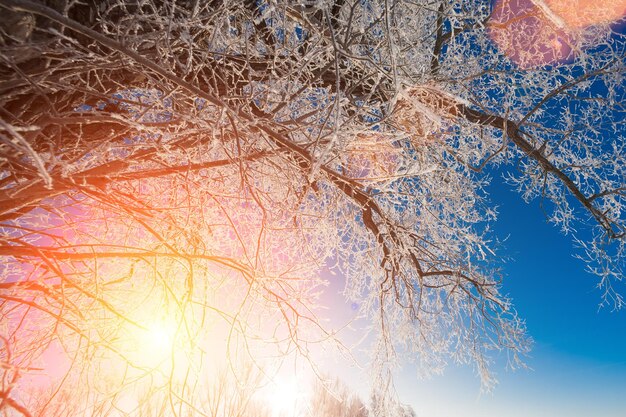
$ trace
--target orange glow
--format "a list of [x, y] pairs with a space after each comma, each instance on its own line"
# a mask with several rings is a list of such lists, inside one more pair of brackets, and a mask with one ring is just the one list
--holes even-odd
[[[212, 182], [201, 173], [188, 177], [191, 187], [181, 187], [176, 177], [116, 184], [123, 195], [130, 195], [144, 207], [153, 208], [143, 213], [109, 207], [87, 198], [66, 206], [62, 200], [53, 215], [32, 211], [20, 221], [41, 229], [42, 238], [31, 232], [13, 236], [49, 249], [54, 255], [12, 260], [11, 277], [29, 276], [34, 288], [18, 285], [10, 294], [13, 301], [4, 303], [1, 327], [10, 343], [0, 347], [0, 360], [11, 353], [10, 364], [21, 371], [15, 386], [20, 401], [36, 415], [55, 415], [54, 406], [67, 415], [94, 417], [190, 415], [214, 415], [211, 407], [239, 407], [255, 388], [269, 384], [264, 369], [277, 367], [276, 361], [295, 352], [293, 340], [298, 340], [296, 332], [306, 332], [307, 338], [320, 340], [318, 329], [305, 328], [311, 306], [316, 306], [319, 260], [310, 257], [310, 243], [294, 232], [294, 215], [287, 209], [268, 218], [245, 188], [241, 190], [221, 178], [236, 178], [229, 166]], [[274, 182], [258, 184], [257, 195], [264, 193], [263, 202], [289, 197], [285, 207], [300, 198]], [[241, 389], [249, 357], [254, 357], [253, 371], [261, 374], [240, 394], [241, 404], [223, 402]], [[224, 391], [219, 372], [226, 373], [236, 384]], [[271, 401], [280, 411], [289, 407], [278, 392]], [[318, 221], [304, 216], [300, 228]], [[235, 409], [219, 415], [238, 415]]]
[[126, 351], [132, 355], [131, 361], [138, 367], [155, 368], [162, 366], [172, 354], [176, 342], [177, 330], [177, 324], [173, 318], [167, 317], [168, 318], [146, 320], [142, 323], [144, 327], [140, 328], [128, 323], [124, 326], [127, 334], [127, 338], [120, 347], [121, 350]]
[[506, 53], [512, 61], [521, 68], [526, 69], [569, 61], [578, 53], [576, 44], [581, 37], [585, 28], [595, 25], [615, 21], [626, 14], [626, 0], [615, 0], [600, 2], [589, 0], [500, 0], [496, 3], [489, 25], [489, 34], [500, 50]]
[[496, 3], [488, 28], [490, 36], [498, 47], [502, 51], [516, 64], [521, 68], [526, 69], [567, 61], [574, 56], [574, 49], [575, 37], [555, 19], [547, 16], [545, 11], [532, 0], [501, 0]]
[[[245, 266], [245, 250], [258, 244], [258, 236], [253, 225], [263, 218], [248, 201], [243, 205], [239, 199], [225, 199], [219, 211], [206, 202], [198, 203], [207, 219], [216, 219], [225, 207], [233, 214], [231, 223], [220, 230], [225, 221], [211, 220], [209, 230], [194, 226], [195, 240], [189, 240], [182, 233], [168, 237], [168, 244], [180, 251], [181, 256], [158, 256], [166, 252], [151, 234], [139, 227], [127, 231], [129, 219], [108, 210], [81, 208], [81, 221], [73, 222], [70, 212], [67, 224], [59, 224], [54, 232], [77, 246], [73, 254], [86, 254], [81, 243], [86, 237], [95, 243], [93, 258], [59, 259], [58, 264], [68, 282], [64, 288], [58, 281], [47, 279], [49, 298], [44, 299], [38, 292], [16, 289], [15, 294], [40, 309], [21, 303], [4, 316], [5, 333], [17, 335], [11, 346], [11, 364], [24, 369], [17, 381], [15, 391], [29, 408], [38, 411], [47, 406], [41, 415], [54, 415], [51, 407], [67, 408], [69, 414], [90, 417], [115, 417], [167, 415], [170, 407], [204, 415], [211, 415], [209, 408], [233, 394], [222, 390], [217, 371], [227, 370], [237, 382], [247, 370], [241, 364], [252, 352], [260, 357], [253, 365], [259, 368], [275, 367], [274, 360], [285, 353], [280, 341], [286, 340], [295, 328], [286, 325], [284, 320], [298, 320], [291, 308], [306, 298], [315, 281], [299, 278], [300, 269], [306, 270], [298, 245], [284, 236], [290, 231], [282, 229], [265, 235], [258, 250], [258, 262], [267, 263], [256, 281], [249, 280]], [[223, 265], [210, 256], [191, 258], [198, 251], [198, 242], [213, 245], [211, 252], [232, 254]], [[275, 395], [262, 404], [284, 411], [290, 407], [283, 394], [289, 388], [282, 384]], [[165, 206], [174, 188], [165, 191], [148, 189], [149, 196]], [[284, 310], [277, 308], [275, 299], [285, 297]], [[268, 382], [250, 381], [251, 390]], [[131, 251], [139, 251], [140, 256], [124, 256]], [[97, 257], [98, 251], [117, 255]], [[57, 321], [58, 310], [63, 312], [63, 320]], [[228, 239], [235, 229], [239, 238]], [[262, 339], [265, 333], [275, 338]], [[51, 247], [57, 242], [44, 242]], [[33, 268], [24, 263], [24, 269]]]
[[626, 0], [605, 0], [601, 1], [595, 0], [543, 0], [546, 6], [563, 21], [566, 26], [570, 28], [581, 28], [592, 25], [609, 22], [620, 19], [626, 14]]

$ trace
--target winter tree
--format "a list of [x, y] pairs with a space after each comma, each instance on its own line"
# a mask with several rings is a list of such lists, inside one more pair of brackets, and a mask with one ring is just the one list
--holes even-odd
[[624, 36], [614, 22], [626, 7], [620, 0], [573, 10], [559, 0], [282, 1], [112, 0], [0, 0], [0, 344], [3, 376], [0, 408], [5, 415], [42, 416], [213, 415], [206, 385], [217, 367], [227, 363], [238, 384], [247, 381], [236, 364], [250, 360], [260, 370], [292, 355], [311, 359], [319, 345], [342, 345], [318, 317], [324, 303], [322, 268], [334, 267], [345, 277], [345, 295], [372, 324], [371, 372], [385, 382], [398, 359], [409, 356], [426, 372], [437, 372], [450, 360], [473, 365], [487, 387], [493, 382], [488, 366], [491, 351], [507, 350], [514, 365], [528, 349], [528, 339], [510, 301], [501, 292], [496, 238], [488, 227], [497, 217], [485, 191], [495, 166], [508, 173], [508, 181], [525, 200], [541, 199], [549, 220], [573, 238], [589, 271], [597, 276], [604, 302], [619, 309], [625, 250]]
[[350, 391], [345, 385], [338, 380], [330, 382], [324, 382], [320, 381], [315, 381], [308, 405], [308, 414], [314, 417], [368, 417], [367, 408], [361, 399]]

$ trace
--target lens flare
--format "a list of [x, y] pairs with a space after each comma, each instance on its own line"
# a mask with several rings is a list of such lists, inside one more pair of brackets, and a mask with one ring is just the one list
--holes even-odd
[[568, 30], [560, 25], [553, 19], [548, 18], [544, 10], [536, 5], [532, 0], [501, 0], [496, 3], [489, 25], [489, 35], [498, 47], [502, 51], [516, 64], [521, 68], [526, 69], [566, 61], [572, 58], [574, 54], [573, 50], [574, 38]]
[[617, 20], [626, 15], [626, 0], [615, 0], [600, 2], [589, 0], [497, 0], [488, 27], [490, 36], [501, 51], [505, 52], [513, 62], [523, 69], [527, 69], [547, 65], [566, 62], [574, 58], [577, 52], [576, 42], [585, 37], [584, 30], [588, 27]]
[[[602, 1], [592, 0], [543, 0], [543, 2], [568, 28], [583, 28], [592, 25], [614, 21], [623, 17], [626, 13], [626, 0], [606, 0]], [[542, 0], [534, 0], [538, 3]]]

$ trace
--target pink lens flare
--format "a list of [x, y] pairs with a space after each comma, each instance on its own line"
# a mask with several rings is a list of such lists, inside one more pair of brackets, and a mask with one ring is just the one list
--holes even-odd
[[495, 4], [488, 28], [490, 36], [499, 48], [520, 68], [528, 69], [571, 61], [578, 52], [576, 45], [585, 35], [584, 30], [591, 26], [615, 21], [626, 15], [626, 0], [613, 0], [600, 3], [590, 0], [498, 0]]
[[505, 52], [508, 57], [523, 70], [567, 61], [573, 58], [574, 54], [573, 46], [575, 38], [567, 29], [560, 26], [548, 18], [543, 10], [530, 0], [501, 0], [496, 3], [488, 28], [490, 36], [501, 51]]
[[[582, 28], [593, 25], [615, 21], [626, 15], [626, 0], [606, 0], [602, 1], [592, 0], [543, 0], [543, 2], [568, 28]], [[540, 3], [542, 0], [535, 0], [535, 3]]]

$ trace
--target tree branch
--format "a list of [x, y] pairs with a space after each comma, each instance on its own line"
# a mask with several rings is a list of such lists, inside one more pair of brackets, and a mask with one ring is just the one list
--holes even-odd
[[623, 238], [626, 234], [624, 227], [611, 221], [606, 215], [598, 210], [593, 204], [594, 197], [587, 197], [578, 187], [565, 173], [546, 158], [539, 149], [535, 149], [527, 140], [523, 138], [523, 133], [516, 122], [504, 118], [500, 116], [488, 114], [477, 110], [472, 109], [466, 105], [460, 104], [458, 108], [459, 113], [467, 120], [472, 123], [496, 128], [503, 131], [511, 141], [517, 146], [531, 159], [538, 163], [546, 173], [550, 173], [559, 179], [559, 180], [604, 229], [608, 236], [614, 239], [618, 239]]

